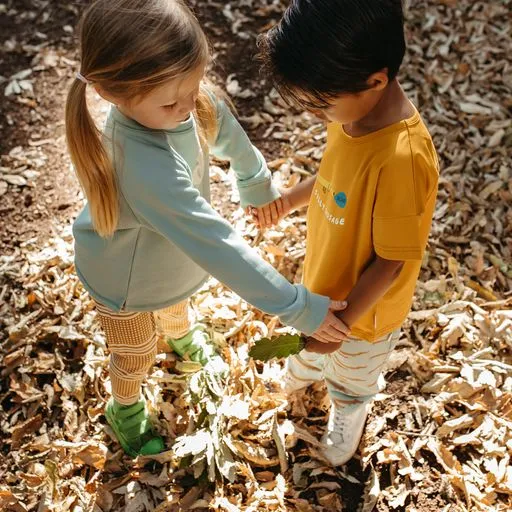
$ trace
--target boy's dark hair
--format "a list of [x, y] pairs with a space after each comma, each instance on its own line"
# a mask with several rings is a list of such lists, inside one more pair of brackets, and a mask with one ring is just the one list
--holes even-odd
[[390, 81], [396, 77], [405, 53], [404, 18], [401, 0], [292, 0], [279, 24], [259, 39], [260, 53], [264, 70], [276, 88], [288, 102], [306, 108], [319, 109], [327, 107], [334, 98], [345, 93], [356, 93], [368, 89], [367, 80], [371, 74], [387, 68]]

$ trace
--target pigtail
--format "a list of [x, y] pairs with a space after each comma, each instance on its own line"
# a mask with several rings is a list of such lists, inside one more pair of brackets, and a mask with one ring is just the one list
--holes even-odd
[[209, 84], [201, 84], [199, 94], [196, 103], [194, 114], [198, 128], [198, 132], [201, 144], [203, 147], [214, 142], [216, 140], [218, 131], [217, 108], [214, 97], [214, 93], [209, 86]]
[[228, 95], [220, 88], [216, 86], [208, 79], [204, 79], [201, 85], [198, 97], [196, 101], [196, 106], [194, 114], [197, 123], [200, 140], [202, 145], [214, 142], [217, 138], [219, 126], [218, 122], [217, 101], [224, 101], [228, 107], [232, 112], [236, 113], [236, 109]]
[[65, 116], [66, 135], [69, 152], [79, 181], [87, 198], [93, 225], [98, 234], [104, 237], [112, 236], [117, 226], [119, 217], [119, 204], [116, 177], [112, 163], [101, 140], [101, 133], [96, 126], [88, 110], [86, 96], [86, 84], [77, 79], [73, 83], [67, 97]]

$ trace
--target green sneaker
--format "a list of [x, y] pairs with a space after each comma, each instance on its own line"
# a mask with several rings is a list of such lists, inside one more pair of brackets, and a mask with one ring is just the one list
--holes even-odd
[[188, 334], [181, 338], [177, 339], [167, 338], [168, 344], [176, 353], [182, 357], [188, 356], [190, 360], [200, 363], [205, 367], [211, 369], [216, 372], [223, 372], [227, 370], [227, 365], [219, 355], [214, 345], [210, 336], [206, 331], [204, 326], [200, 324], [192, 329]]
[[134, 458], [140, 455], [154, 455], [162, 452], [166, 448], [161, 437], [153, 433], [145, 401], [142, 399], [132, 405], [126, 406], [119, 404], [112, 397], [107, 404], [105, 411], [105, 415], [108, 422], [115, 434], [117, 439], [126, 453]]

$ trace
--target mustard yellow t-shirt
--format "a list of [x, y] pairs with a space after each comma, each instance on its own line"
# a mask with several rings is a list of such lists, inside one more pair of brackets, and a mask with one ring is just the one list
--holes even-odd
[[438, 160], [431, 137], [418, 112], [410, 118], [365, 136], [355, 138], [347, 135], [340, 123], [332, 123], [328, 126], [327, 143], [311, 198], [308, 215], [307, 244], [304, 273], [304, 283], [309, 290], [338, 299], [345, 299], [376, 254], [388, 260], [404, 260], [405, 264], [399, 276], [382, 299], [352, 326], [352, 335], [372, 341], [400, 327], [409, 312], [431, 224], [436, 199], [439, 170]]

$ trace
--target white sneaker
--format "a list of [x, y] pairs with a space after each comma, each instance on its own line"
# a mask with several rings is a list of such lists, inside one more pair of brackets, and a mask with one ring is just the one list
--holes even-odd
[[334, 466], [338, 466], [344, 464], [350, 460], [357, 451], [364, 428], [366, 419], [370, 408], [370, 403], [347, 404], [340, 401], [332, 400], [330, 414], [324, 435], [322, 438], [322, 443], [324, 447], [322, 451], [327, 460]]
[[282, 387], [285, 393], [291, 394], [309, 386], [315, 382], [322, 380], [323, 376], [323, 372], [321, 368], [323, 367], [323, 357], [318, 354], [303, 351], [300, 354], [287, 358], [283, 375], [283, 380]]

